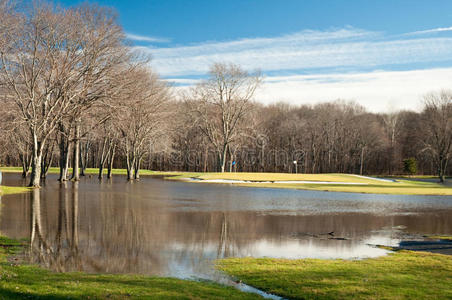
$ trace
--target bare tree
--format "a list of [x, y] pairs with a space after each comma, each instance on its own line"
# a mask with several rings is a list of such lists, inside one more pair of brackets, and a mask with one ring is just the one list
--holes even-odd
[[444, 182], [445, 178], [445, 174], [452, 151], [452, 92], [444, 90], [440, 92], [430, 94], [424, 97], [425, 105], [422, 115], [423, 125], [425, 132], [422, 138], [425, 148], [429, 152], [432, 157], [437, 169], [437, 172], [440, 182]]
[[149, 149], [148, 145], [151, 140], [160, 134], [164, 127], [165, 117], [168, 117], [168, 108], [166, 104], [170, 97], [169, 90], [167, 83], [159, 79], [157, 75], [148, 69], [144, 68], [139, 68], [129, 72], [130, 80], [130, 84], [127, 88], [127, 100], [119, 109], [117, 125], [121, 134], [121, 146], [126, 159], [127, 177], [128, 180], [139, 178], [139, 171], [142, 160]]
[[1, 49], [0, 57], [1, 61], [0, 79], [3, 83], [10, 100], [16, 104], [19, 113], [27, 125], [32, 138], [32, 174], [29, 186], [39, 187], [43, 151], [50, 137], [61, 124], [62, 120], [70, 116], [76, 119], [81, 106], [85, 107], [99, 96], [99, 89], [106, 86], [102, 85], [104, 71], [110, 69], [116, 58], [115, 54], [120, 52], [121, 40], [123, 36], [120, 27], [116, 25], [115, 17], [106, 10], [95, 7], [85, 6], [73, 9], [64, 9], [40, 2], [31, 4], [26, 13], [13, 15], [15, 27], [5, 29], [9, 44]]
[[239, 136], [240, 130], [239, 131], [240, 123], [245, 121], [253, 106], [251, 100], [261, 81], [260, 73], [250, 74], [234, 64], [223, 64], [217, 63], [211, 67], [208, 79], [199, 84], [192, 90], [187, 102], [189, 106], [195, 122], [217, 151], [221, 172], [225, 171], [226, 158], [228, 146]]

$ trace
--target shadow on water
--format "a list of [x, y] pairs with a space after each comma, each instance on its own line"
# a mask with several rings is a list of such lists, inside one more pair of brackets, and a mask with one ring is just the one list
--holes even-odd
[[[168, 181], [143, 177], [139, 183], [128, 183], [121, 177], [99, 183], [97, 179], [85, 178], [80, 182], [70, 182], [60, 183], [51, 177], [43, 188], [27, 194], [5, 196], [2, 200], [0, 227], [2, 233], [14, 238], [29, 238], [31, 245], [28, 256], [30, 261], [56, 271], [77, 271], [111, 273], [130, 273], [147, 274], [185, 278], [200, 278], [223, 282], [229, 280], [211, 266], [215, 259], [228, 257], [335, 258], [351, 259], [384, 255], [388, 251], [369, 245], [378, 243], [396, 247], [402, 241], [427, 234], [452, 234], [452, 201], [450, 197], [412, 197], [380, 195], [358, 195], [265, 189], [242, 188], [222, 185], [206, 185]], [[21, 185], [20, 176], [8, 173], [4, 180], [11, 184]]]

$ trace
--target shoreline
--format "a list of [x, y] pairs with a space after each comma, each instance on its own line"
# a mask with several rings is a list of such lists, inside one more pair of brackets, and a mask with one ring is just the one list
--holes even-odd
[[[289, 189], [298, 190], [310, 190], [330, 192], [337, 192], [369, 194], [408, 195], [431, 196], [452, 196], [452, 187], [433, 182], [416, 181], [412, 179], [396, 179], [376, 177], [364, 176], [353, 174], [327, 173], [323, 174], [301, 174], [279, 173], [211, 173], [189, 172], [163, 171], [140, 170], [140, 176], [162, 177], [166, 180], [171, 180], [195, 183], [227, 184], [246, 187], [255, 187]], [[21, 173], [21, 169], [16, 167], [2, 167], [0, 170], [6, 173]], [[87, 169], [85, 172], [86, 176], [92, 177], [98, 174], [98, 169]], [[126, 169], [112, 169], [112, 175], [126, 175]], [[49, 174], [53, 174], [58, 173], [58, 168], [51, 168]]]

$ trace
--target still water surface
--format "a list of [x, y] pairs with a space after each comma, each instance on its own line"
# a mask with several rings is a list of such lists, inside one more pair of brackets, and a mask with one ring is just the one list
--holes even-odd
[[[118, 176], [109, 181], [100, 182], [95, 178], [84, 178], [78, 183], [60, 183], [51, 174], [44, 187], [29, 194], [4, 196], [1, 200], [0, 223], [0, 233], [15, 238], [28, 238], [32, 243], [29, 260], [57, 271], [75, 271], [147, 274], [185, 278], [213, 278], [219, 274], [212, 269], [212, 261], [218, 258], [231, 257], [338, 258], [350, 259], [380, 256], [386, 254], [385, 250], [372, 246], [378, 244], [397, 246], [403, 239], [412, 239], [427, 234], [452, 234], [452, 197], [375, 195], [242, 187], [214, 184], [185, 183], [145, 177], [138, 182], [127, 182], [124, 177]], [[18, 174], [6, 174], [4, 180], [5, 185], [24, 185]]]

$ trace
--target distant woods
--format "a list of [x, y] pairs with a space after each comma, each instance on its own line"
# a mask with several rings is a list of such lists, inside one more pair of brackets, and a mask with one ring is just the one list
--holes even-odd
[[66, 8], [43, 2], [27, 4], [0, 0], [0, 161], [1, 165], [22, 166], [24, 176], [30, 175], [30, 185], [37, 187], [53, 165], [60, 168], [59, 180], [79, 180], [87, 168], [99, 168], [98, 178], [111, 177], [111, 168], [126, 168], [128, 180], [139, 179], [139, 169], [224, 172], [229, 171], [315, 173], [334, 172], [364, 174], [392, 174], [413, 173], [413, 168], [406, 169], [407, 158], [419, 174], [437, 174], [441, 180], [450, 172], [449, 161], [452, 150], [452, 92], [443, 91], [426, 95], [422, 112], [403, 111], [375, 114], [354, 103], [339, 101], [314, 105], [292, 106], [280, 103], [265, 106], [255, 101], [254, 94], [263, 81], [260, 72], [250, 73], [236, 65], [223, 63], [213, 64], [207, 77], [191, 88], [177, 91], [158, 76], [150, 67], [150, 58], [132, 51], [114, 12], [107, 8], [88, 4]]

